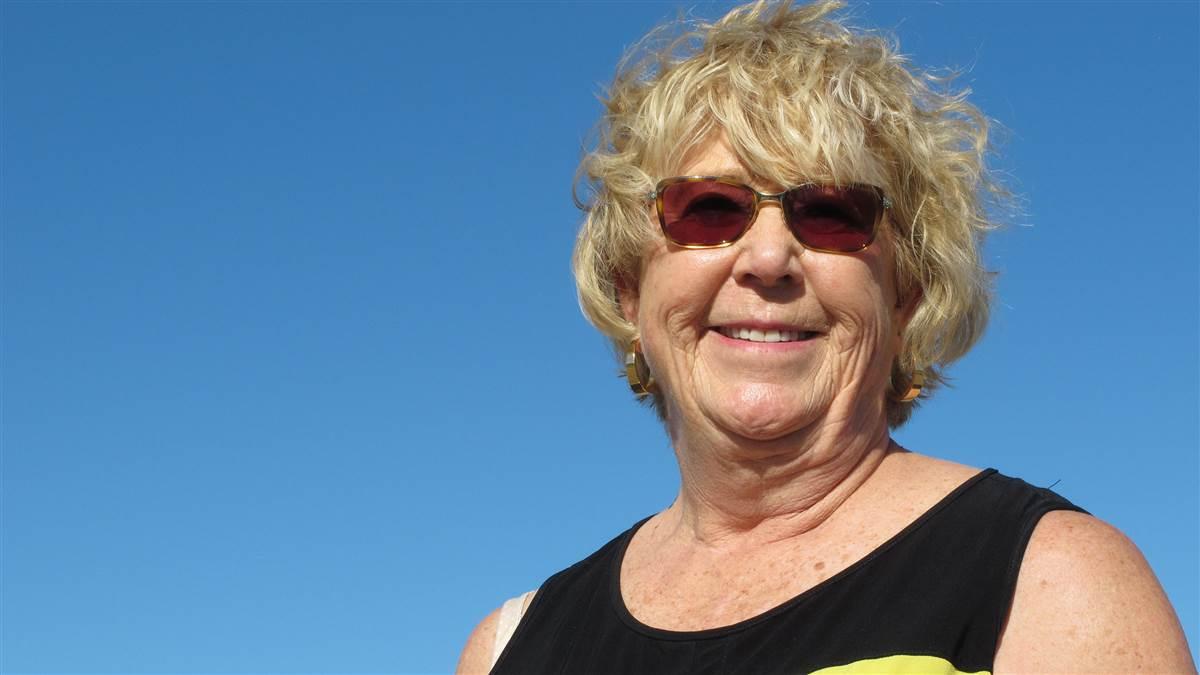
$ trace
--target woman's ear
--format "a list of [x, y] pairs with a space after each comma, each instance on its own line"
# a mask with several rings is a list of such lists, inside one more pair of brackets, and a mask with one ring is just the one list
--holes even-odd
[[898, 296], [893, 315], [895, 325], [899, 328], [898, 332], [902, 333], [913, 317], [923, 298], [923, 290], [919, 287], [915, 287], [903, 295]]
[[635, 282], [627, 279], [622, 279], [617, 281], [617, 291], [619, 303], [624, 317], [630, 324], [637, 325], [639, 298]]

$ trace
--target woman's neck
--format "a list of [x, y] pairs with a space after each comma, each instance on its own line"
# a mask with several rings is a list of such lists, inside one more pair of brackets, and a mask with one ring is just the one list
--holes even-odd
[[854, 493], [867, 483], [888, 455], [900, 449], [891, 442], [884, 419], [868, 429], [855, 425], [822, 425], [770, 442], [728, 438], [697, 437], [680, 430], [674, 441], [681, 472], [680, 496], [664, 515], [674, 533], [714, 547], [754, 546], [789, 539], [810, 532], [826, 522]]

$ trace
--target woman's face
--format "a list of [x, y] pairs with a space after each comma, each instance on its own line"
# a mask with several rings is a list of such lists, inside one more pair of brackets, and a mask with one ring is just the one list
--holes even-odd
[[[884, 423], [884, 394], [908, 309], [898, 308], [891, 254], [885, 235], [863, 251], [847, 255], [805, 250], [786, 226], [777, 203], [764, 203], [752, 227], [732, 246], [690, 251], [673, 246], [660, 239], [644, 257], [637, 291], [621, 294], [624, 313], [638, 328], [649, 366], [666, 398], [672, 424], [697, 425], [751, 440], [774, 440], [812, 426], [832, 422], [863, 424]], [[733, 176], [763, 191], [776, 191], [784, 186], [755, 184], [724, 141], [716, 138], [695, 152], [679, 174]], [[793, 340], [769, 343], [749, 331], [774, 331]]]

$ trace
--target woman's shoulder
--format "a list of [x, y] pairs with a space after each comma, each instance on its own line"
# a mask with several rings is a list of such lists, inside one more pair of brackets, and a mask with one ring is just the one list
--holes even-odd
[[881, 479], [875, 484], [874, 497], [865, 501], [864, 505], [867, 511], [877, 512], [908, 511], [902, 517], [912, 521], [945, 499], [969, 485], [986, 472], [982, 469], [906, 450], [890, 454], [876, 472]]
[[493, 611], [478, 624], [469, 637], [455, 672], [461, 674], [486, 673], [490, 671], [496, 660], [510, 639], [520, 619], [538, 591], [534, 590], [508, 600]]
[[497, 607], [475, 627], [469, 636], [456, 668], [456, 675], [470, 675], [489, 672], [492, 666], [495, 639], [502, 609]]
[[883, 487], [895, 500], [911, 504], [932, 504], [970, 492], [976, 494], [976, 500], [990, 508], [1004, 503], [1007, 507], [1004, 511], [1018, 511], [1022, 517], [1029, 519], [1031, 528], [1044, 513], [1059, 509], [1082, 510], [1050, 489], [1031, 484], [1017, 477], [1009, 476], [993, 468], [985, 469], [908, 451], [889, 457], [889, 476]]
[[906, 483], [918, 488], [939, 492], [949, 491], [981, 473], [984, 469], [905, 449], [888, 455], [883, 466]]
[[1038, 519], [1022, 559], [1011, 608], [997, 652], [995, 672], [1195, 672], [1181, 626], [1156, 577], [1135, 544], [1117, 528], [1085, 512], [1054, 509]]
[[976, 509], [987, 514], [985, 522], [1003, 518], [1025, 533], [1018, 538], [1015, 587], [997, 651], [994, 672], [1196, 672], [1181, 626], [1155, 575], [1136, 545], [1117, 528], [1087, 513], [1053, 491], [991, 469], [984, 470], [913, 453], [905, 453], [896, 459], [901, 472], [913, 478], [914, 490], [926, 490], [929, 494], [973, 492]]

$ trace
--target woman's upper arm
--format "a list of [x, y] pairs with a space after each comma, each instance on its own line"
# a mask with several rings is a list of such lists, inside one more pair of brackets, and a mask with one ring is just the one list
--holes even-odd
[[1135, 545], [1117, 529], [1087, 514], [1057, 510], [1043, 517], [1032, 535], [1021, 566], [1011, 610], [999, 644], [994, 667], [994, 673], [1103, 673], [1195, 673], [1195, 669], [1179, 622], [1158, 581]]
[[487, 674], [491, 670], [494, 643], [501, 610], [497, 608], [481, 621], [472, 632], [462, 653], [456, 669], [456, 674], [463, 675]]
[[[493, 611], [478, 624], [469, 637], [458, 664], [456, 673], [464, 675], [477, 673], [486, 674], [491, 670], [494, 659], [511, 638], [517, 622], [525, 613], [536, 594], [536, 589], [508, 601], [499, 608]], [[507, 620], [502, 619], [506, 605], [517, 602], [512, 613]], [[497, 643], [497, 633], [501, 630], [505, 631], [502, 643]]]

